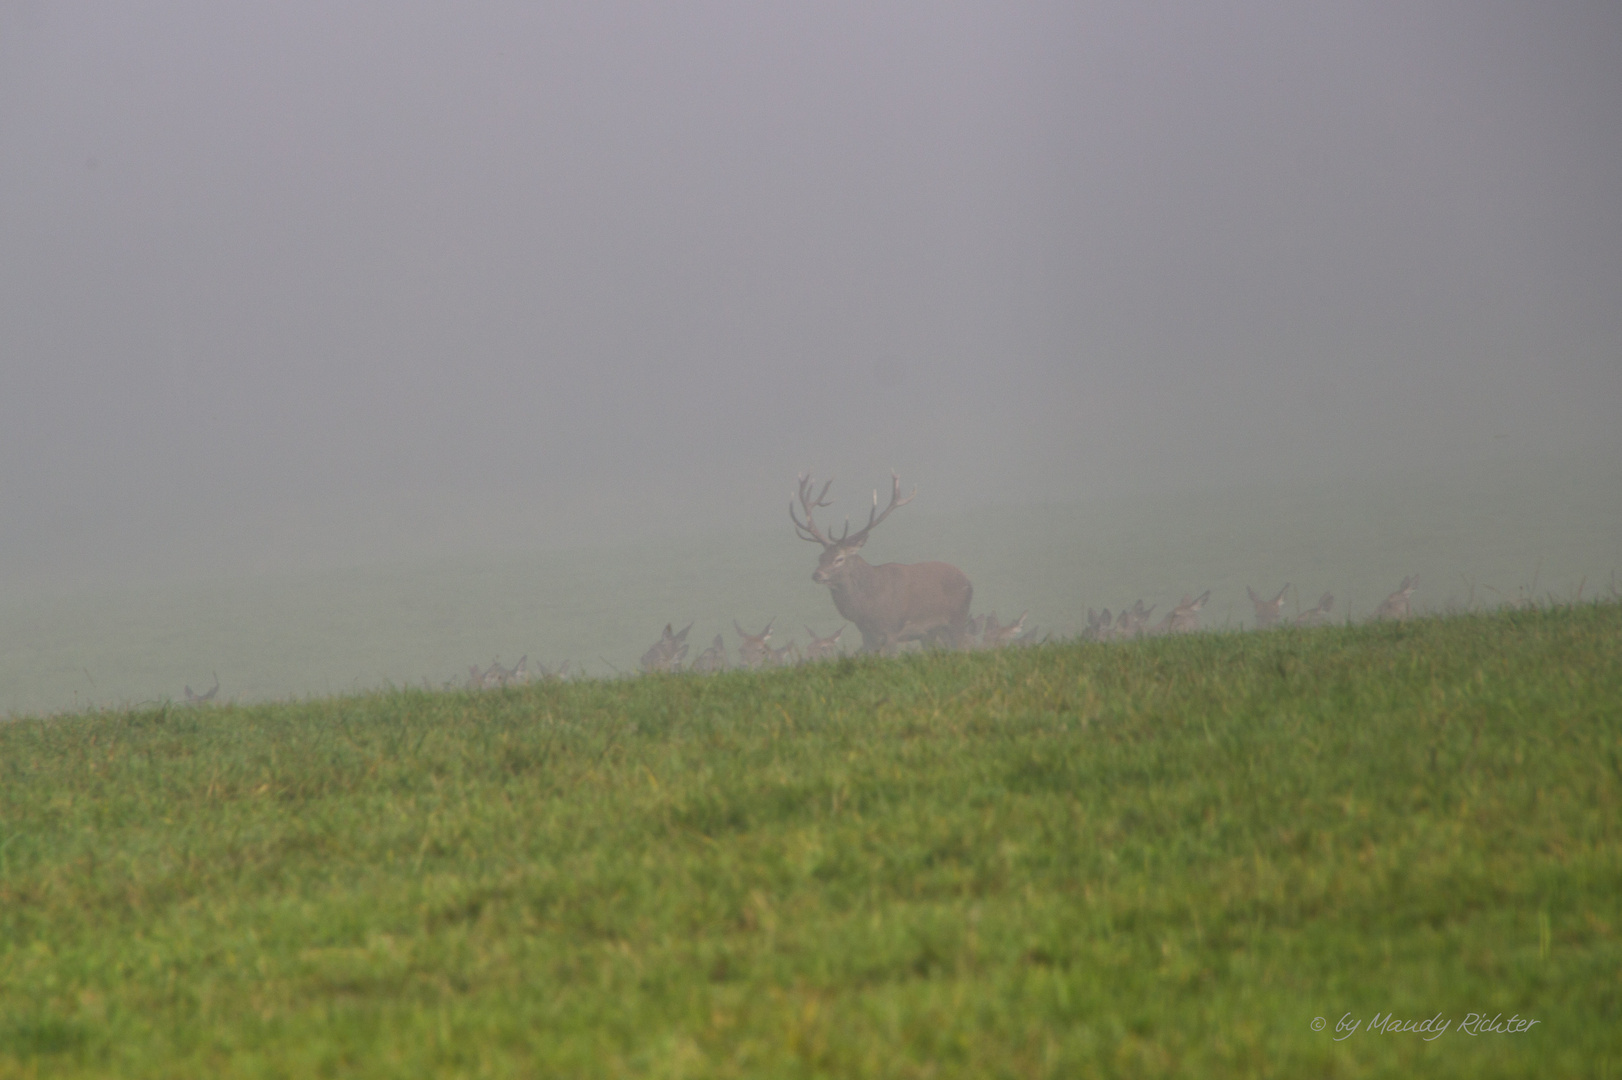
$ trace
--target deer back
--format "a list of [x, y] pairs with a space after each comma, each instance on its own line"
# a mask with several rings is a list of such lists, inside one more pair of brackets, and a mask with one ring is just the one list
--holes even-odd
[[868, 564], [857, 555], [846, 560], [842, 574], [829, 581], [836, 610], [862, 633], [864, 649], [870, 650], [896, 645], [903, 641], [938, 637], [955, 646], [967, 638], [973, 586], [958, 568], [943, 562]]

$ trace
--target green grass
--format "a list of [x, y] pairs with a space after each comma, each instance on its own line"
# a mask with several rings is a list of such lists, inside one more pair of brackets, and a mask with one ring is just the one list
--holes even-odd
[[[487, 693], [395, 691], [290, 704], [114, 711], [0, 724], [0, 1076], [1436, 1076], [1622, 1076], [1622, 606], [1584, 605], [1392, 624], [851, 661], [781, 672], [574, 682]], [[1336, 1021], [1377, 1015], [1453, 1021], [1442, 1038], [1360, 1032], [1335, 1042]], [[1469, 1035], [1456, 1027], [1469, 1012], [1536, 1018], [1523, 1035]]]

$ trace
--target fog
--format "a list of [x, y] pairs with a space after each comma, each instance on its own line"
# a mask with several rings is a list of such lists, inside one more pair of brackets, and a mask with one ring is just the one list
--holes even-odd
[[0, 581], [51, 586], [399, 560], [469, 551], [774, 529], [793, 547], [784, 509], [798, 471], [840, 475], [841, 514], [896, 468], [934, 514], [1012, 502], [1431, 469], [1547, 455], [1622, 459], [1622, 7], [1612, 4], [691, 4], [121, 3], [0, 4]]

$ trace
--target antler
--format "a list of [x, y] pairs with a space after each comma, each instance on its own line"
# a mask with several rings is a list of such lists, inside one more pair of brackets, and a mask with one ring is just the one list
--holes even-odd
[[844, 536], [843, 534], [838, 543], [859, 546], [864, 543], [871, 530], [888, 517], [893, 510], [913, 500], [918, 492], [916, 488], [905, 498], [901, 498], [899, 476], [892, 470], [892, 493], [889, 504], [881, 514], [878, 510], [878, 500], [877, 491], [873, 491], [873, 503], [868, 524], [853, 537], [849, 537], [848, 520]]
[[892, 494], [888, 506], [879, 513], [877, 491], [873, 491], [873, 503], [868, 524], [852, 536], [848, 517], [841, 536], [831, 539], [814, 525], [813, 509], [832, 505], [824, 499], [833, 480], [827, 481], [813, 499], [810, 492], [815, 483], [808, 472], [798, 477], [799, 488], [798, 497], [807, 518], [803, 524], [795, 514], [793, 502], [789, 506], [791, 518], [801, 539], [820, 543], [825, 548], [840, 546], [861, 547], [869, 533], [895, 509], [916, 498], [917, 488], [905, 498], [901, 498], [899, 476], [892, 470]]
[[839, 541], [830, 541], [814, 524], [813, 516], [814, 508], [832, 505], [824, 500], [832, 482], [832, 478], [825, 482], [820, 492], [813, 499], [810, 494], [814, 481], [810, 473], [802, 473], [798, 478], [798, 496], [805, 513], [805, 523], [801, 523], [795, 514], [793, 500], [789, 505], [790, 515], [799, 536], [805, 540], [819, 543], [825, 548], [835, 546]]

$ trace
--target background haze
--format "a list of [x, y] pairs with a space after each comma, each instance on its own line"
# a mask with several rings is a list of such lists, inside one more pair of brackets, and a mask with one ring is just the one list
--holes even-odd
[[[802, 578], [812, 552], [789, 535], [784, 507], [797, 471], [838, 474], [839, 512], [854, 512], [891, 466], [921, 488], [920, 515], [1270, 483], [1313, 485], [1500, 463], [1622, 461], [1622, 9], [1613, 4], [958, 4], [692, 5], [35, 3], [0, 4], [0, 581], [31, 594], [646, 539], [776, 535]], [[1614, 470], [1587, 496], [1615, 517]]]

